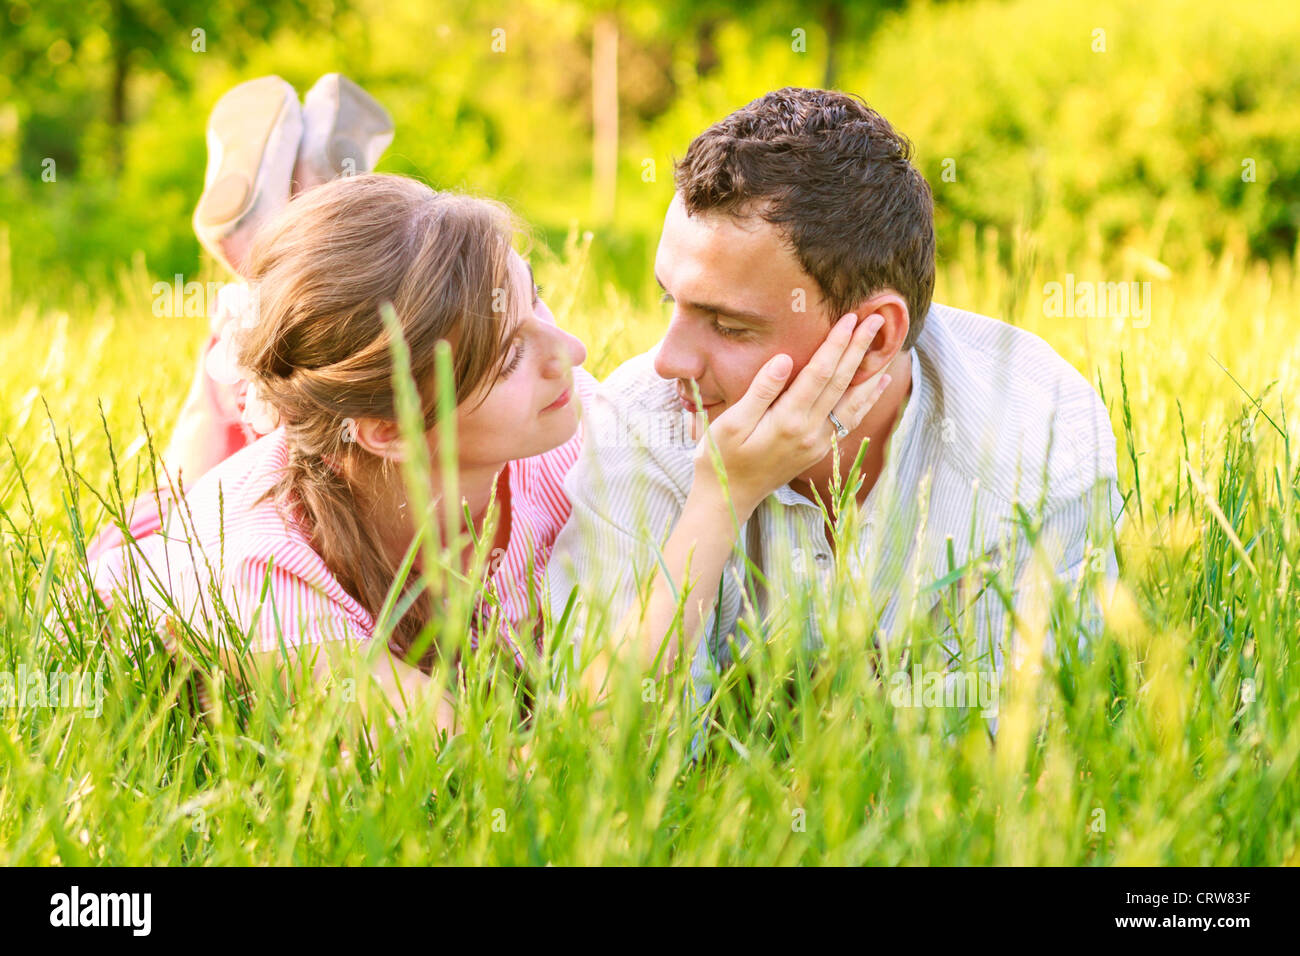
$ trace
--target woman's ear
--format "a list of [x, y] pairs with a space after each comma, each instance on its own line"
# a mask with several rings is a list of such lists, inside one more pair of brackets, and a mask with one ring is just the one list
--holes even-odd
[[361, 418], [354, 421], [348, 420], [346, 432], [349, 438], [368, 452], [378, 457], [397, 462], [404, 461], [405, 449], [402, 439], [399, 425], [395, 422], [379, 418]]
[[872, 296], [860, 304], [856, 310], [860, 324], [867, 321], [874, 315], [883, 316], [883, 322], [852, 380], [851, 385], [860, 384], [888, 367], [900, 350], [908, 334], [910, 323], [908, 307], [902, 296], [895, 292], [887, 290]]

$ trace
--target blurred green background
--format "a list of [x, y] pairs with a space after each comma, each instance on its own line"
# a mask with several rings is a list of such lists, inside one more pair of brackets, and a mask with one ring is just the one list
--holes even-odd
[[1295, 255], [1300, 219], [1300, 5], [1150, 0], [1066, 4], [1016, 0], [937, 3], [652, 2], [333, 0], [233, 0], [217, 5], [185, 0], [0, 0], [0, 307], [38, 299], [48, 308], [117, 281], [139, 252], [151, 276], [194, 275], [204, 268], [188, 219], [203, 185], [206, 114], [223, 91], [243, 79], [276, 72], [304, 92], [321, 73], [338, 69], [364, 85], [392, 110], [398, 135], [379, 168], [506, 200], [553, 249], [573, 230], [592, 230], [591, 274], [636, 299], [652, 291], [650, 264], [672, 182], [672, 162], [702, 128], [759, 94], [782, 85], [831, 85], [860, 94], [913, 140], [936, 197], [941, 259], [953, 250], [962, 227], [987, 231], [1004, 260], [1048, 247], [1054, 259], [1080, 255], [1158, 276], [1227, 249], [1264, 261]]

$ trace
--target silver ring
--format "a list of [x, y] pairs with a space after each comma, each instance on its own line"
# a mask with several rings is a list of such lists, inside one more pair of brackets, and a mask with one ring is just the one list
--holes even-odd
[[843, 439], [849, 435], [849, 429], [845, 427], [832, 410], [829, 414], [829, 419], [836, 430], [836, 434], [839, 439]]

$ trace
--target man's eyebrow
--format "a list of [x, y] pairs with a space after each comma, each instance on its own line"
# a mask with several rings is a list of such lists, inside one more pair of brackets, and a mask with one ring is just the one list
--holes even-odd
[[754, 323], [763, 323], [767, 321], [767, 315], [747, 310], [739, 310], [719, 305], [692, 302], [687, 304], [697, 309], [721, 315]]
[[[768, 317], [764, 314], [746, 310], [740, 310], [729, 307], [705, 302], [689, 301], [684, 301], [680, 303], [692, 309], [718, 314], [732, 318], [744, 320], [755, 323], [764, 323], [768, 321]], [[655, 280], [668, 296], [678, 301], [668, 293], [660, 278], [655, 274]]]

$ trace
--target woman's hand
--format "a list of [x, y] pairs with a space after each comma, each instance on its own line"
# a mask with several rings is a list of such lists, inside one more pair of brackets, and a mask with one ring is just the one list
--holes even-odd
[[857, 427], [888, 384], [890, 376], [880, 373], [854, 386], [850, 384], [884, 319], [877, 313], [861, 323], [853, 312], [842, 317], [786, 392], [781, 392], [793, 366], [790, 356], [781, 353], [771, 358], [759, 371], [743, 397], [711, 423], [696, 449], [695, 484], [721, 482], [713, 457], [715, 446], [725, 477], [725, 488], [742, 523], [764, 498], [824, 458], [830, 452], [835, 430], [828, 416], [832, 411], [850, 432]]

